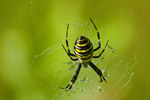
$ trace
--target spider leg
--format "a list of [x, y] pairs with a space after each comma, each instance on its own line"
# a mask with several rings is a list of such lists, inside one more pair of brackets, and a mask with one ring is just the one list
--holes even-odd
[[100, 78], [101, 83], [104, 79], [105, 82], [107, 82], [100, 69], [98, 69], [90, 60], [89, 64], [99, 76]]
[[100, 39], [100, 35], [98, 30], [96, 26], [92, 20], [90, 17], [90, 19], [93, 25], [97, 32], [98, 40], [98, 47], [93, 50], [94, 51], [98, 50], [101, 46]]
[[70, 51], [68, 41], [68, 34], [69, 24], [67, 25], [66, 36], [66, 45], [68, 49], [67, 51], [62, 43], [62, 46], [67, 54], [70, 58], [72, 61], [77, 61], [79, 59], [75, 58], [75, 59], [70, 56], [76, 57], [74, 53], [73, 55]]
[[68, 34], [69, 24], [67, 25], [66, 36], [66, 45], [68, 50], [68, 54], [72, 56], [76, 57], [74, 53], [73, 55], [70, 51], [68, 41]]
[[73, 77], [71, 81], [66, 87], [67, 88], [63, 88], [67, 91], [70, 90], [75, 82], [77, 78], [82, 65], [83, 64], [79, 63], [78, 68], [76, 70], [76, 72], [75, 72]]
[[105, 46], [105, 47], [98, 56], [93, 56], [93, 58], [97, 58], [101, 57], [101, 56], [104, 52], [108, 44], [109, 40], [108, 40]]
[[67, 54], [70, 58], [72, 61], [77, 61], [79, 59], [75, 58], [75, 59], [71, 57], [72, 56], [68, 53], [63, 44], [62, 45], [62, 46]]

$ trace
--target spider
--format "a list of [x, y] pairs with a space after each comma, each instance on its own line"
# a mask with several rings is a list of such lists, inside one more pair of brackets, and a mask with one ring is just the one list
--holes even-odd
[[[90, 20], [92, 23], [97, 32], [98, 42], [98, 47], [94, 49], [93, 50], [93, 46], [91, 42], [87, 37], [83, 36], [78, 37], [76, 41], [75, 40], [74, 49], [74, 53], [76, 54], [71, 53], [69, 48], [68, 39], [68, 34], [69, 24], [67, 25], [66, 36], [66, 41], [67, 51], [65, 48], [63, 44], [62, 45], [62, 46], [67, 54], [73, 62], [74, 61], [79, 61], [78, 67], [77, 68], [74, 74], [72, 79], [68, 85], [64, 88], [60, 88], [63, 89], [65, 89], [67, 92], [67, 90], [71, 90], [73, 85], [75, 82], [77, 78], [79, 73], [82, 66], [85, 66], [90, 65], [93, 69], [99, 76], [100, 77], [100, 81], [101, 83], [104, 79], [105, 82], [107, 82], [100, 69], [97, 68], [96, 65], [95, 65], [91, 62], [92, 58], [97, 58], [101, 57], [101, 56], [104, 52], [108, 44], [109, 40], [107, 42], [104, 48], [98, 56], [93, 56], [93, 53], [99, 49], [100, 49], [101, 45], [100, 40], [100, 36], [99, 31], [98, 31], [96, 26], [90, 17]], [[74, 57], [76, 58], [73, 58]]]

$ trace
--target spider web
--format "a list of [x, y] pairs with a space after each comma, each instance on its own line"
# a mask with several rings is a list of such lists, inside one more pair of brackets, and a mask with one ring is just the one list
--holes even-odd
[[[63, 33], [64, 35], [60, 35], [59, 38], [56, 38], [55, 45], [51, 46], [48, 48], [42, 51], [40, 54], [36, 55], [34, 60], [30, 67], [30, 68], [34, 70], [34, 67], [38, 67], [42, 66], [41, 71], [37, 71], [39, 75], [39, 77], [43, 78], [46, 82], [48, 86], [46, 88], [51, 89], [47, 91], [49, 95], [50, 93], [50, 99], [53, 100], [64, 100], [68, 99], [68, 97], [76, 99], [80, 94], [85, 95], [91, 93], [93, 97], [94, 96], [104, 93], [107, 93], [108, 90], [113, 87], [115, 90], [116, 94], [113, 94], [114, 97], [117, 97], [118, 93], [129, 87], [132, 83], [132, 78], [134, 77], [135, 71], [135, 66], [137, 63], [136, 53], [132, 51], [127, 51], [119, 52], [118, 50], [118, 46], [121, 45], [117, 40], [115, 36], [117, 35], [117, 32], [108, 31], [104, 31], [110, 26], [97, 26], [96, 19], [92, 19], [93, 21], [96, 25], [100, 33], [102, 46], [100, 50], [94, 52], [94, 55], [98, 55], [103, 48], [104, 48], [106, 41], [110, 39], [114, 39], [115, 40], [109, 42], [109, 44], [101, 58], [91, 60], [102, 72], [107, 79], [107, 83], [104, 82], [102, 83], [99, 82], [99, 78], [98, 76], [89, 65], [88, 68], [86, 68], [82, 67], [78, 77], [76, 81], [72, 90], [68, 92], [67, 92], [63, 90], [59, 89], [59, 87], [65, 87], [70, 81], [78, 65], [78, 62], [72, 62], [66, 54], [62, 47], [62, 43], [65, 45], [65, 29]], [[73, 16], [68, 16], [68, 19], [72, 19], [70, 22], [69, 31], [69, 35], [68, 37], [70, 49], [73, 53], [73, 46], [74, 42], [79, 35], [83, 35], [89, 38], [95, 47], [97, 47], [97, 37], [96, 32], [92, 24], [89, 20], [83, 23], [80, 18], [77, 12], [78, 11], [76, 11], [74, 19], [71, 17]], [[141, 3], [140, 1], [138, 4], [133, 10], [126, 18], [128, 18], [133, 12]], [[43, 79], [38, 82], [41, 86], [44, 85]], [[54, 84], [50, 81], [54, 81], [55, 80]], [[57, 33], [55, 37], [58, 37]], [[67, 27], [67, 22], [66, 24]]]
[[[44, 86], [46, 82], [47, 84], [46, 88], [49, 89], [48, 92], [52, 100], [58, 100], [62, 99], [66, 100], [69, 96], [70, 98], [74, 98], [82, 93], [83, 95], [91, 92], [91, 89], [94, 96], [95, 95], [99, 95], [99, 93], [105, 93], [112, 85], [116, 88], [116, 92], [122, 91], [125, 87], [129, 87], [132, 82], [132, 79], [134, 75], [135, 66], [137, 62], [136, 55], [134, 52], [128, 51], [123, 53], [119, 53], [117, 52], [117, 48], [113, 48], [119, 44], [115, 43], [110, 43], [106, 49], [105, 53], [103, 54], [101, 58], [97, 59], [93, 59], [92, 61], [103, 73], [106, 78], [107, 76], [107, 84], [99, 82], [99, 78], [98, 76], [89, 65], [88, 68], [86, 68], [82, 67], [78, 77], [72, 90], [68, 92], [67, 92], [63, 90], [59, 89], [59, 87], [64, 87], [68, 84], [72, 77], [77, 67], [78, 63], [79, 62], [72, 62], [63, 50], [61, 46], [62, 41], [59, 40], [64, 40], [64, 38], [60, 37], [60, 39], [56, 40], [56, 44], [42, 51], [39, 55], [35, 55], [35, 58], [33, 62], [29, 68], [31, 68], [33, 72], [39, 74], [39, 77], [44, 78], [39, 80], [39, 84], [43, 87]], [[89, 30], [85, 30], [85, 34], [83, 35], [89, 36], [89, 35], [94, 29], [92, 25], [87, 22], [78, 26], [87, 26]], [[102, 46], [100, 50], [97, 51], [101, 51], [103, 47], [104, 48], [105, 44], [102, 40]], [[102, 27], [103, 28], [99, 29], [100, 33], [103, 32], [104, 28]], [[97, 41], [94, 41], [93, 45], [95, 46], [97, 45]], [[114, 36], [116, 33], [114, 32], [110, 38]], [[96, 52], [95, 55], [99, 55], [99, 52]], [[34, 70], [35, 70], [35, 66], [37, 71], [38, 72], [33, 71]], [[55, 80], [54, 84], [50, 81], [54, 81]], [[116, 94], [115, 93], [114, 97], [118, 95]], [[71, 49], [72, 45], [70, 45]], [[103, 35], [100, 36], [103, 37]], [[76, 30], [71, 30], [74, 31]], [[43, 68], [40, 67], [42, 66]]]

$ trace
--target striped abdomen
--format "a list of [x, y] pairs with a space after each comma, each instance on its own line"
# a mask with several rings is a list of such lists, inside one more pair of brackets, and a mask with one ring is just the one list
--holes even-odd
[[89, 62], [91, 59], [93, 55], [93, 46], [90, 40], [87, 38], [83, 36], [80, 36], [76, 41], [75, 43], [74, 50], [76, 56], [79, 60], [81, 62]]

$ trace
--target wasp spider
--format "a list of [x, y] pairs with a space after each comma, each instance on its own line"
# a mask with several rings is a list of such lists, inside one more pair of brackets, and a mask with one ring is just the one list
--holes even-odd
[[[96, 26], [90, 17], [90, 20], [92, 23], [97, 32], [98, 40], [98, 47], [94, 49], [93, 50], [93, 46], [91, 42], [87, 37], [83, 36], [78, 37], [76, 41], [75, 40], [74, 51], [75, 54], [71, 53], [69, 48], [68, 39], [68, 34], [69, 24], [67, 25], [66, 36], [66, 41], [67, 51], [65, 48], [63, 44], [62, 45], [62, 46], [67, 54], [70, 58], [73, 61], [77, 61], [78, 59], [79, 63], [78, 66], [70, 83], [64, 88], [61, 89], [69, 90], [71, 89], [77, 78], [82, 65], [85, 66], [90, 65], [97, 74], [99, 75], [101, 83], [104, 79], [105, 82], [107, 82], [100, 69], [97, 68], [96, 65], [94, 65], [91, 61], [92, 58], [97, 58], [101, 57], [101, 56], [104, 52], [107, 46], [109, 41], [107, 41], [107, 42], [104, 49], [101, 52], [98, 56], [93, 56], [93, 53], [99, 49], [100, 49], [101, 45], [100, 40], [100, 36], [99, 32], [96, 27]], [[76, 58], [71, 58], [74, 57]]]

